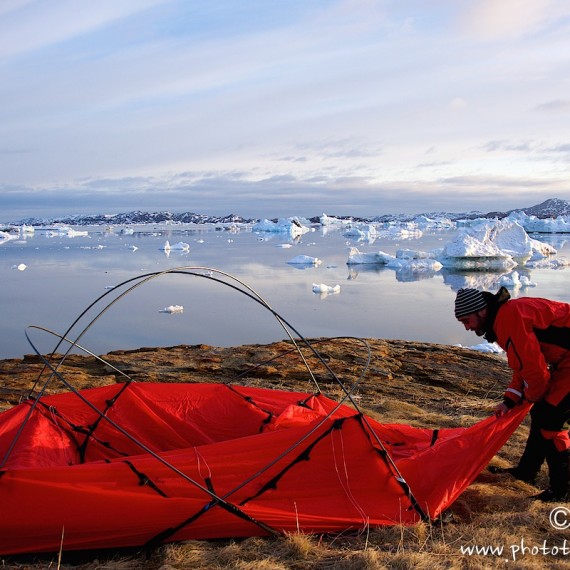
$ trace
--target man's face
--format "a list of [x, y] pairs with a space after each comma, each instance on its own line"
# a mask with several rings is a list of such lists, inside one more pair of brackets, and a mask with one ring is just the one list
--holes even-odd
[[485, 326], [487, 315], [487, 308], [482, 309], [482, 310], [463, 316], [458, 319], [464, 326], [466, 330], [470, 330], [475, 332], [479, 336], [483, 336], [485, 332]]

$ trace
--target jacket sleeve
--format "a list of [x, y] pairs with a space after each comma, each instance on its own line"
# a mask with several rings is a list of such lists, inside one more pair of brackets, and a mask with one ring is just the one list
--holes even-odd
[[[506, 352], [509, 366], [513, 371], [513, 380], [509, 386], [524, 393], [525, 399], [531, 402], [539, 401], [544, 395], [547, 389], [550, 378], [549, 370], [537, 338], [533, 331], [537, 317], [534, 313], [535, 309], [529, 306], [508, 302], [500, 309], [495, 322], [495, 330], [499, 343]], [[513, 399], [515, 393], [507, 391], [504, 396]]]
[[514, 372], [510, 383], [506, 389], [504, 393], [504, 403], [509, 409], [512, 408], [522, 400], [524, 395], [523, 392], [524, 388], [522, 376], [518, 373]]

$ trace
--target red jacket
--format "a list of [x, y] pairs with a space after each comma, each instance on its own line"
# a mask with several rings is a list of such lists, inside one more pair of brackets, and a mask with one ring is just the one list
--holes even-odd
[[532, 403], [544, 399], [556, 406], [570, 391], [570, 304], [553, 301], [546, 299], [529, 297], [508, 300], [499, 305], [492, 327], [497, 342], [506, 352], [509, 366], [513, 371], [513, 378], [505, 393], [505, 404], [512, 406], [523, 398]]

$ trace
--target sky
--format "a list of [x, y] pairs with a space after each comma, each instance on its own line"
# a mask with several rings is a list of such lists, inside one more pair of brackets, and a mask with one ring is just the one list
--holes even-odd
[[392, 213], [491, 211], [528, 207], [549, 198], [570, 199], [570, 3], [560, 0], [186, 0], [99, 0], [2, 0], [0, 7], [0, 219], [135, 211], [169, 211], [262, 218], [327, 215], [373, 216]]

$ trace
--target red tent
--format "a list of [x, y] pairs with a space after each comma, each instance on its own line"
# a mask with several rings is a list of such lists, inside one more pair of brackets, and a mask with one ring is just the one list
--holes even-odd
[[321, 395], [218, 384], [169, 384], [131, 383], [43, 397], [25, 402], [0, 415], [0, 554], [134, 546], [182, 540], [276, 534], [288, 531], [331, 533], [377, 525], [412, 524], [424, 518], [436, 518], [455, 501], [515, 430], [529, 408], [521, 406], [499, 419], [491, 417], [467, 428], [433, 430], [381, 423]]

